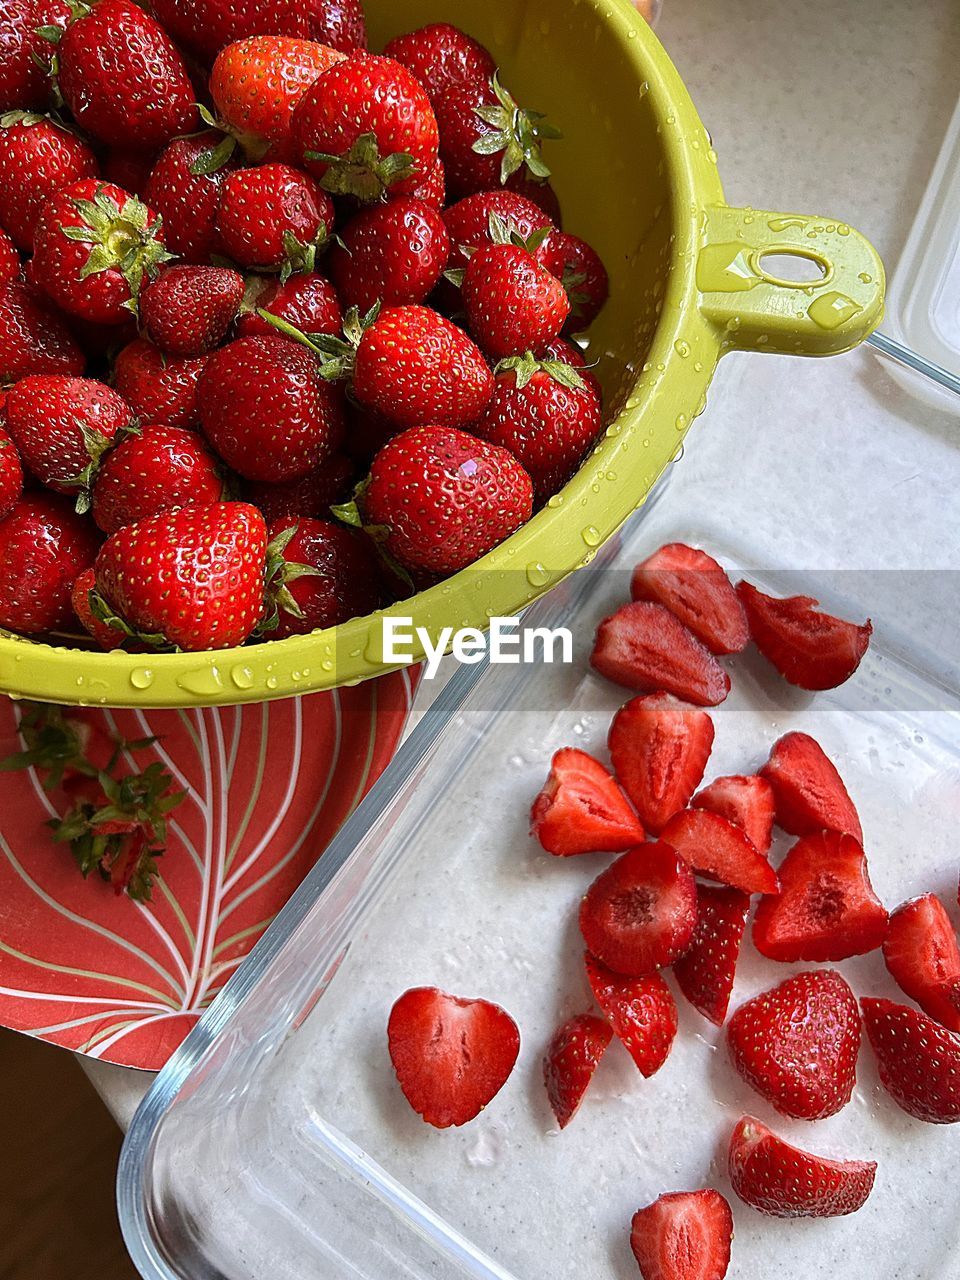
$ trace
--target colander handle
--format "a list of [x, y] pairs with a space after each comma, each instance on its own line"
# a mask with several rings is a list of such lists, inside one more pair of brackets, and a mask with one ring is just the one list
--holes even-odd
[[851, 349], [864, 340], [879, 323], [883, 313], [884, 265], [865, 236], [836, 220], [719, 205], [707, 209], [696, 275], [701, 310], [719, 330], [724, 349], [768, 351], [800, 355], [827, 355]]

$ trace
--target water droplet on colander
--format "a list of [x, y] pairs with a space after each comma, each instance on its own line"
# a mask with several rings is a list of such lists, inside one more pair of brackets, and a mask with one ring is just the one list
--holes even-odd
[[249, 667], [242, 665], [236, 665], [230, 669], [230, 676], [233, 683], [238, 689], [247, 689], [251, 688], [254, 682], [254, 676], [253, 672]]
[[677, 416], [675, 422], [676, 430], [681, 431], [685, 430], [688, 424], [688, 417], [682, 413]]
[[197, 668], [183, 674], [177, 681], [177, 686], [188, 692], [201, 696], [213, 695], [223, 689], [223, 682], [219, 669], [215, 666]]
[[564, 500], [562, 494], [554, 494], [548, 499], [547, 506], [555, 509], [561, 507]]
[[325, 672], [329, 672], [333, 670], [334, 664], [332, 660], [328, 658], [329, 659], [324, 659], [321, 663], [321, 667]]
[[277, 677], [273, 676], [269, 676], [265, 682], [267, 688], [272, 690], [277, 688], [278, 684]]
[[861, 272], [858, 277], [861, 282], [865, 284], [869, 284], [873, 282], [873, 278], [870, 274], [865, 272]]
[[[140, 690], [144, 690], [148, 688], [152, 685], [154, 678], [154, 674], [149, 668], [136, 668], [131, 672], [129, 677], [130, 683], [133, 687]], [[82, 682], [82, 677], [78, 680], [78, 684]]]
[[699, 373], [703, 371], [703, 364], [699, 361], [695, 361], [693, 368], [694, 367], [695, 372]]
[[612, 470], [608, 470], [605, 474], [606, 480], [610, 482], [615, 482], [617, 478], [617, 473]]
[[531, 562], [526, 569], [526, 576], [528, 581], [532, 586], [537, 587], [545, 586], [549, 581], [550, 577], [549, 573], [543, 564], [539, 562]]
[[677, 340], [674, 345], [677, 353], [681, 358], [687, 358], [691, 353], [690, 344], [683, 340]]
[[595, 547], [599, 545], [602, 539], [600, 531], [594, 525], [587, 525], [581, 532], [581, 536], [585, 544], [591, 547]]

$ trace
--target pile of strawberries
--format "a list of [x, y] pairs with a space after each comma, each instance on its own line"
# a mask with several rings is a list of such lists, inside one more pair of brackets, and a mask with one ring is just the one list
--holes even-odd
[[368, 52], [360, 0], [154, 0], [144, 8], [129, 0], [0, 0], [0, 386], [0, 626], [27, 635], [91, 638], [104, 648], [212, 650], [331, 626], [466, 567], [520, 527], [574, 472], [602, 426], [600, 387], [569, 335], [589, 326], [607, 297], [607, 272], [589, 244], [563, 231], [541, 144], [560, 135], [506, 91], [488, 49], [452, 25], [432, 25], [394, 39], [380, 56]]
[[[900, 1108], [923, 1122], [960, 1121], [960, 947], [943, 904], [930, 892], [888, 912], [871, 887], [858, 812], [836, 768], [812, 736], [794, 731], [777, 741], [757, 774], [718, 777], [699, 791], [713, 746], [714, 724], [705, 706], [722, 702], [731, 682], [718, 659], [753, 643], [791, 683], [805, 689], [831, 689], [852, 675], [868, 647], [871, 629], [824, 613], [807, 596], [776, 600], [745, 581], [734, 587], [713, 557], [683, 544], [669, 544], [638, 566], [632, 578], [633, 601], [599, 624], [591, 661], [597, 671], [638, 693], [616, 713], [608, 733], [612, 770], [579, 748], [556, 752], [546, 785], [532, 804], [531, 831], [546, 851], [561, 858], [607, 851], [621, 855], [589, 885], [578, 911], [587, 980], [599, 1012], [578, 1013], [555, 1032], [542, 1064], [548, 1100], [562, 1129], [575, 1117], [601, 1057], [616, 1036], [646, 1078], [664, 1066], [678, 1029], [677, 1005], [662, 971], [670, 967], [680, 992], [710, 1023], [725, 1024], [752, 896], [759, 897], [752, 925], [752, 945], [769, 961], [833, 963], [881, 949], [889, 975], [918, 1008], [888, 999], [857, 999], [845, 978], [834, 968], [805, 969], [738, 1007], [726, 1025], [731, 1066], [781, 1115], [812, 1122], [835, 1114], [851, 1101], [864, 1026], [884, 1087]], [[389, 1021], [389, 1047], [400, 1086], [422, 1118], [441, 1127], [473, 1119], [507, 1081], [519, 1051], [519, 1033], [508, 1013], [494, 1005], [422, 987], [399, 998]], [[729, 1180], [738, 1198], [762, 1213], [785, 1218], [837, 1216], [859, 1210], [873, 1189], [875, 1162], [828, 1159], [788, 1144], [757, 1119], [745, 1115], [729, 1137]], [[633, 1217], [631, 1243], [645, 1280], [722, 1280], [729, 1262], [734, 1218], [723, 1194], [711, 1188], [667, 1193]], [[768, 859], [774, 825], [798, 838], [777, 869]]]

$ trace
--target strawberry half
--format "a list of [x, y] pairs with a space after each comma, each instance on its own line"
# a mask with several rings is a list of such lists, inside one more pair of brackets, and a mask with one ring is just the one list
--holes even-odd
[[694, 1008], [716, 1025], [722, 1025], [726, 1016], [734, 983], [736, 966], [750, 903], [747, 895], [731, 888], [697, 885], [697, 924], [690, 947], [674, 964], [673, 971], [682, 993]]
[[666, 1194], [634, 1215], [631, 1226], [631, 1246], [644, 1280], [723, 1280], [729, 1265], [733, 1223], [730, 1205], [717, 1190], [705, 1189], [699, 1191]]
[[728, 1025], [728, 1044], [737, 1072], [783, 1115], [812, 1121], [836, 1114], [850, 1101], [855, 1083], [861, 1031], [859, 1008], [851, 988], [835, 970], [819, 970], [799, 974], [739, 1006]]
[[854, 838], [831, 830], [800, 839], [790, 851], [779, 869], [781, 892], [778, 897], [764, 898], [759, 904], [753, 927], [753, 940], [758, 952], [771, 959], [788, 962], [803, 960], [816, 962], [835, 961], [867, 953], [881, 946], [887, 933], [888, 915], [871, 887], [863, 848]]
[[838, 687], [854, 674], [867, 650], [872, 632], [871, 621], [858, 625], [817, 610], [817, 600], [802, 596], [779, 599], [766, 595], [746, 581], [737, 585], [737, 592], [746, 612], [752, 638], [762, 654], [788, 682], [808, 690], [822, 690]]
[[614, 770], [648, 830], [658, 833], [675, 814], [685, 808], [702, 777], [714, 742], [714, 726], [709, 714], [666, 693], [657, 693], [632, 699], [620, 709], [613, 720], [609, 734], [609, 746]]
[[520, 1038], [516, 1023], [501, 1007], [482, 999], [465, 999], [446, 994], [433, 986], [408, 990], [393, 1004], [388, 1025], [389, 1054], [402, 1091], [413, 1109], [428, 1123], [438, 1128], [463, 1125], [476, 1117], [501, 1089], [513, 1070], [519, 1052]]
[[568, 856], [597, 851], [622, 852], [644, 842], [645, 833], [619, 786], [604, 766], [584, 752], [574, 748], [563, 748], [554, 755], [547, 783], [534, 801], [531, 812], [531, 833], [547, 852], [560, 856]]
[[599, 673], [617, 684], [639, 691], [665, 691], [696, 705], [715, 706], [725, 699], [730, 688], [730, 679], [716, 659], [672, 613], [661, 605], [645, 602], [635, 602], [624, 606], [599, 624], [590, 663]]
[[804, 733], [792, 732], [784, 736], [774, 745], [767, 762], [759, 772], [773, 789], [777, 824], [788, 833], [799, 835], [814, 834], [825, 829], [849, 833], [862, 843], [862, 829], [856, 809], [836, 768], [813, 738]]
[[698, 874], [739, 889], [746, 893], [778, 894], [778, 876], [765, 857], [759, 853], [742, 828], [707, 810], [685, 810], [675, 815], [661, 832], [661, 839], [675, 849]]
[[783, 1141], [759, 1121], [751, 1117], [743, 1117], [731, 1137], [729, 1153], [729, 1173], [734, 1190], [743, 1201], [764, 1214], [784, 1218], [841, 1216], [855, 1212], [862, 1207], [872, 1191], [877, 1166], [875, 1162], [831, 1160], [802, 1150]]
[[884, 960], [891, 975], [903, 992], [916, 1002], [929, 1016], [955, 1032], [960, 1031], [960, 948], [948, 915], [940, 900], [933, 894], [927, 894], [903, 904], [892, 913], [883, 947]]
[[695, 795], [691, 803], [693, 807], [707, 810], [742, 828], [758, 852], [765, 855], [769, 851], [775, 814], [774, 793], [767, 780], [758, 776], [732, 775], [718, 778]]
[[743, 651], [749, 639], [747, 620], [743, 607], [725, 572], [715, 559], [705, 552], [681, 543], [671, 543], [665, 545], [635, 568], [631, 582], [631, 595], [634, 600], [650, 601], [665, 605], [713, 654], [729, 654]]
[[594, 997], [617, 1037], [629, 1052], [641, 1074], [647, 1079], [660, 1069], [669, 1055], [677, 1029], [677, 1010], [671, 991], [660, 974], [652, 974], [639, 978], [623, 978], [587, 952], [585, 956], [586, 972]]
[[597, 1067], [612, 1038], [612, 1030], [606, 1021], [592, 1014], [580, 1014], [568, 1020], [553, 1036], [543, 1060], [544, 1082], [550, 1104], [561, 1130], [568, 1125], [576, 1113]]
[[690, 869], [670, 846], [659, 842], [640, 846], [621, 856], [592, 883], [581, 903], [579, 918], [581, 933], [590, 952], [618, 973], [638, 977], [670, 964], [689, 946], [696, 923], [696, 886]]
[[925, 1014], [888, 1000], [867, 998], [861, 1001], [865, 1028], [876, 1058], [881, 1083], [901, 1108], [918, 1119], [930, 1123], [954, 1123], [960, 1120], [960, 1040]]

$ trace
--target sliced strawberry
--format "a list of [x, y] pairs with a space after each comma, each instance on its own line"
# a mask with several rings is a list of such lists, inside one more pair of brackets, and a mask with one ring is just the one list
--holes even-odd
[[669, 1055], [678, 1026], [676, 1005], [668, 985], [658, 973], [638, 978], [625, 978], [611, 970], [588, 952], [585, 956], [585, 967], [594, 997], [619, 1040], [624, 1044], [642, 1075], [648, 1079], [660, 1069]]
[[574, 748], [563, 748], [554, 755], [547, 783], [534, 801], [531, 812], [531, 834], [538, 839], [545, 850], [560, 857], [593, 852], [622, 852], [645, 840], [645, 832], [616, 781], [603, 765], [584, 752]]
[[631, 1226], [631, 1246], [644, 1280], [723, 1280], [729, 1265], [733, 1225], [732, 1214], [727, 1200], [716, 1190], [705, 1189], [699, 1191], [666, 1194], [634, 1215]]
[[731, 775], [718, 778], [695, 795], [692, 801], [693, 807], [710, 811], [742, 828], [758, 852], [765, 855], [770, 848], [774, 815], [774, 795], [769, 783], [763, 778], [756, 776]]
[[663, 546], [634, 570], [631, 583], [631, 595], [634, 600], [652, 601], [667, 607], [713, 654], [729, 654], [743, 651], [749, 639], [749, 630], [744, 609], [725, 572], [715, 559], [705, 552], [679, 542]]
[[897, 1104], [912, 1116], [929, 1123], [954, 1123], [960, 1120], [960, 1040], [925, 1014], [885, 999], [863, 999], [861, 1003], [866, 1031], [876, 1058], [881, 1082]]
[[685, 810], [675, 815], [661, 832], [662, 840], [673, 847], [698, 874], [739, 889], [746, 893], [777, 894], [779, 885], [776, 873], [766, 858], [758, 852], [741, 827], [705, 809]]
[[561, 1129], [565, 1128], [575, 1115], [597, 1067], [612, 1037], [612, 1030], [607, 1022], [593, 1014], [582, 1014], [572, 1018], [557, 1030], [550, 1043], [543, 1061], [544, 1081], [550, 1104]]
[[960, 1011], [957, 1006], [960, 995], [960, 947], [945, 908], [935, 894], [927, 894], [903, 904], [892, 913], [883, 947], [884, 960], [891, 975], [903, 992], [917, 1003], [931, 1017], [953, 1031], [960, 1031]]
[[749, 907], [749, 896], [735, 889], [703, 885], [697, 886], [698, 919], [692, 942], [686, 953], [675, 962], [673, 969], [677, 982], [684, 996], [706, 1018], [718, 1026], [724, 1022], [733, 988], [735, 972]]
[[659, 842], [641, 845], [620, 857], [592, 883], [581, 903], [579, 918], [581, 932], [589, 951], [618, 973], [638, 977], [672, 963], [689, 946], [696, 922], [696, 884], [688, 866], [669, 845]]
[[407, 990], [394, 1004], [388, 1023], [389, 1053], [401, 1088], [410, 1105], [427, 1122], [438, 1128], [463, 1125], [474, 1118], [502, 1088], [512, 1071], [519, 1051], [520, 1039], [516, 1023], [502, 1008], [483, 999], [464, 999], [446, 994], [433, 986]]
[[817, 610], [817, 600], [802, 596], [779, 599], [766, 595], [746, 581], [737, 585], [737, 592], [746, 611], [752, 638], [762, 654], [788, 682], [808, 690], [822, 690], [838, 687], [854, 674], [867, 650], [872, 632], [871, 621], [858, 625]]
[[759, 1121], [751, 1117], [743, 1117], [731, 1137], [729, 1153], [729, 1173], [734, 1190], [743, 1201], [764, 1214], [784, 1218], [841, 1216], [858, 1211], [872, 1192], [877, 1167], [875, 1162], [831, 1160], [802, 1150], [783, 1141]]
[[761, 900], [753, 925], [753, 942], [762, 955], [778, 961], [835, 961], [867, 953], [883, 945], [889, 916], [871, 887], [863, 848], [852, 836], [828, 831], [799, 839], [780, 866], [781, 895]]
[[613, 720], [609, 735], [609, 744], [614, 770], [648, 830], [658, 833], [674, 814], [685, 808], [702, 777], [714, 742], [714, 725], [707, 712], [663, 692], [633, 699], [622, 707]]
[[818, 970], [795, 975], [776, 987], [744, 1003], [734, 1014], [728, 1026], [728, 1041], [734, 1065], [741, 1076], [783, 1115], [814, 1121], [837, 1113], [850, 1101], [855, 1083], [861, 1031], [860, 1015], [855, 996], [840, 974], [832, 970]]
[[816, 741], [806, 733], [792, 732], [778, 740], [760, 774], [773, 788], [777, 823], [783, 830], [796, 835], [809, 835], [826, 829], [849, 833], [862, 843], [863, 839], [860, 821], [855, 807], [836, 768]]
[[665, 691], [696, 705], [717, 705], [725, 699], [730, 688], [730, 679], [717, 660], [673, 614], [661, 605], [647, 602], [636, 602], [626, 605], [600, 623], [590, 661], [598, 672], [615, 683], [639, 691]]

